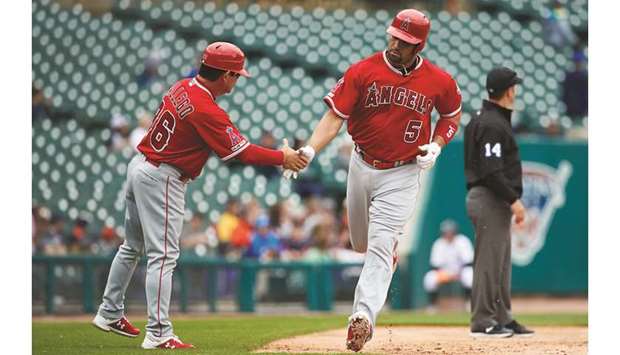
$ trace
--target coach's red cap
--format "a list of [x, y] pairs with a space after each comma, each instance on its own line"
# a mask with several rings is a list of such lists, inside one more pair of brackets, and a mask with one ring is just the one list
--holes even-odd
[[241, 74], [246, 77], [250, 77], [250, 75], [244, 67], [245, 61], [245, 56], [242, 50], [232, 43], [222, 42], [215, 42], [207, 46], [203, 53], [202, 59], [202, 63], [210, 67], [222, 70], [230, 71]]
[[391, 24], [387, 29], [387, 33], [405, 42], [413, 44], [419, 44], [426, 41], [430, 28], [430, 21], [424, 13], [414, 9], [407, 9], [399, 12], [394, 18]]

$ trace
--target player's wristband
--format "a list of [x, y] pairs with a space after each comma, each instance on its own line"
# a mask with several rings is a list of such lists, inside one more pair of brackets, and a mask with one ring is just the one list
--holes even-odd
[[441, 119], [441, 117], [437, 122], [434, 131], [433, 138], [439, 136], [443, 138], [447, 145], [454, 137], [458, 129], [458, 126], [448, 119]]
[[304, 156], [308, 158], [309, 162], [311, 162], [316, 154], [314, 148], [309, 145], [307, 145], [299, 149]]

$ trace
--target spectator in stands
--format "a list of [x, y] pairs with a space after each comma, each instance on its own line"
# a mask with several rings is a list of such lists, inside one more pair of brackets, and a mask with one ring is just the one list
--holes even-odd
[[246, 252], [245, 257], [254, 258], [264, 261], [278, 259], [282, 248], [279, 236], [277, 235], [271, 230], [269, 222], [269, 217], [265, 215], [262, 215], [257, 218], [255, 225], [255, 230], [251, 238], [251, 244]]
[[191, 69], [185, 76], [187, 78], [192, 78], [198, 75], [202, 59], [202, 53], [200, 53], [197, 57], [194, 65]]
[[32, 87], [32, 122], [36, 121], [51, 117], [50, 112], [50, 104], [49, 100], [44, 95], [41, 89], [36, 87], [33, 82]]
[[50, 210], [44, 206], [36, 206], [36, 205], [32, 207], [34, 221], [33, 238], [33, 254], [39, 254], [43, 253], [43, 237], [47, 234], [51, 220], [52, 215]]
[[99, 238], [96, 242], [91, 245], [91, 251], [93, 254], [105, 256], [113, 256], [118, 248], [122, 243], [121, 239], [116, 232], [115, 228], [112, 226], [105, 225], [107, 226], [103, 226], [100, 232]]
[[543, 33], [547, 42], [551, 44], [555, 47], [560, 49], [576, 44], [577, 39], [571, 27], [569, 20], [569, 15], [568, 10], [557, 0], [553, 2], [552, 8], [544, 8], [543, 18], [544, 24], [544, 29]]
[[136, 81], [139, 87], [142, 88], [147, 87], [158, 75], [158, 71], [161, 61], [162, 54], [159, 49], [153, 49], [150, 53], [146, 59], [144, 63], [144, 69], [142, 73], [137, 77]]
[[32, 212], [32, 254], [39, 254], [38, 246], [39, 236], [42, 232], [40, 220], [41, 219], [40, 214], [40, 207], [36, 205], [33, 205], [31, 210]]
[[205, 226], [204, 217], [201, 213], [193, 213], [188, 226], [184, 226], [180, 239], [180, 245], [183, 250], [190, 250], [199, 256], [216, 256], [218, 244], [217, 234], [212, 227], [208, 228]]
[[[280, 172], [277, 166], [264, 165], [260, 165], [255, 167], [255, 168], [258, 173], [263, 175], [269, 180], [275, 177], [280, 177]], [[259, 145], [264, 147], [273, 149], [277, 149], [277, 141], [270, 131], [263, 130], [260, 140]]]
[[463, 10], [463, 7], [462, 0], [445, 0], [444, 3], [443, 10], [448, 12], [451, 16], [456, 16], [460, 13], [459, 12]]
[[117, 152], [122, 151], [125, 147], [129, 146], [129, 135], [130, 133], [129, 128], [129, 124], [127, 118], [123, 115], [119, 113], [115, 113], [111, 118], [110, 123], [110, 127], [112, 132], [110, 140], [110, 149]]
[[321, 199], [316, 196], [311, 196], [304, 200], [304, 204], [306, 209], [305, 217], [303, 219], [303, 232], [305, 237], [309, 238], [315, 226], [319, 224], [323, 220], [324, 214], [323, 208], [321, 204]]
[[282, 238], [282, 242], [284, 250], [283, 255], [283, 259], [290, 260], [297, 260], [302, 258], [307, 248], [308, 244], [304, 235], [302, 227], [301, 222], [295, 222], [293, 226], [290, 234], [288, 238]]
[[132, 148], [137, 152], [137, 147], [145, 135], [152, 122], [152, 115], [146, 112], [139, 113], [138, 121], [138, 125], [131, 131], [129, 140]]
[[242, 256], [249, 247], [251, 243], [252, 233], [252, 226], [249, 222], [248, 215], [248, 210], [244, 207], [242, 207], [239, 223], [232, 233], [230, 243], [231, 248], [233, 253], [229, 253], [232, 258], [238, 259]]
[[329, 250], [332, 238], [332, 230], [330, 225], [325, 223], [317, 224], [313, 229], [310, 240], [311, 240], [311, 247], [304, 253], [303, 260], [315, 263], [322, 263], [331, 261], [333, 259], [330, 255]]
[[216, 228], [218, 240], [218, 249], [220, 255], [225, 255], [228, 253], [230, 246], [232, 234], [239, 225], [240, 221], [239, 214], [240, 216], [240, 204], [238, 200], [233, 198], [229, 200], [223, 213], [220, 217], [216, 225]]
[[51, 218], [49, 227], [46, 233], [42, 238], [42, 252], [47, 255], [63, 255], [67, 254], [67, 250], [65, 242], [64, 225], [64, 221], [62, 216], [58, 214], [53, 214]]
[[583, 51], [578, 50], [574, 52], [573, 59], [574, 67], [572, 71], [567, 71], [562, 86], [562, 99], [566, 107], [566, 114], [574, 121], [588, 116], [588, 72], [586, 66], [586, 57]]
[[471, 241], [466, 236], [458, 233], [458, 226], [454, 221], [447, 219], [440, 224], [440, 229], [441, 235], [434, 243], [431, 250], [430, 261], [431, 270], [427, 272], [424, 278], [424, 287], [429, 297], [430, 305], [428, 309], [430, 312], [434, 312], [438, 303], [439, 291], [440, 286], [453, 282], [459, 282], [463, 288], [463, 294], [465, 298], [465, 305], [469, 307], [469, 298], [471, 294], [471, 289], [473, 281], [473, 270], [472, 266], [474, 253]]
[[272, 206], [269, 210], [269, 216], [272, 229], [284, 240], [288, 239], [291, 235], [293, 228], [294, 224], [289, 209], [289, 202], [286, 200], [281, 200]]
[[77, 218], [74, 225], [68, 238], [67, 247], [69, 253], [79, 253], [86, 249], [88, 243], [89, 243], [88, 237], [88, 233], [87, 226], [88, 228], [88, 223], [85, 219], [81, 218]]

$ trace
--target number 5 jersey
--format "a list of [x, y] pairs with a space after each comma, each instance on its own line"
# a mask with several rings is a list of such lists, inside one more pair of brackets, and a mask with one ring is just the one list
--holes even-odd
[[379, 52], [350, 66], [344, 75], [324, 98], [327, 105], [339, 116], [347, 121], [347, 129], [353, 140], [367, 155], [386, 161], [404, 161], [413, 159], [419, 153], [418, 146], [429, 143], [431, 136], [431, 113], [433, 108], [437, 109], [442, 119], [456, 116], [461, 111], [461, 93], [455, 80], [445, 71], [419, 56], [415, 67], [406, 74], [394, 66], [387, 60], [385, 52]]

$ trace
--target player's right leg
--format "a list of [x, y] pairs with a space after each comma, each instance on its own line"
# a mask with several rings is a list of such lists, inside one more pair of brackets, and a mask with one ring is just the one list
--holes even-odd
[[124, 309], [124, 302], [126, 290], [144, 250], [143, 237], [138, 212], [133, 194], [132, 183], [135, 171], [136, 157], [128, 165], [126, 200], [125, 227], [126, 234], [124, 242], [119, 248], [111, 265], [105, 290], [96, 316], [93, 320], [93, 324], [100, 329], [131, 337], [135, 337], [141, 332], [136, 328], [125, 318]]
[[185, 184], [178, 179], [179, 173], [169, 166], [164, 164], [156, 167], [147, 162], [142, 163], [136, 177], [134, 188], [137, 206], [140, 211], [140, 219], [144, 235], [145, 251], [147, 258], [146, 293], [148, 312], [148, 319], [146, 329], [146, 334], [142, 347], [149, 349], [165, 346], [184, 347], [189, 344], [184, 344], [174, 335], [171, 321], [169, 317], [169, 310], [172, 288], [172, 275], [180, 253], [179, 244], [179, 238], [183, 224]]
[[[376, 322], [377, 317], [386, 300], [391, 281], [395, 268], [394, 258], [398, 241], [408, 220], [412, 217], [420, 186], [418, 176], [420, 169], [414, 165], [409, 165], [389, 170], [372, 170], [369, 178], [372, 189], [372, 195], [368, 212], [369, 219], [367, 235], [367, 249], [364, 264], [355, 290], [353, 308], [353, 316], [361, 315], [368, 320], [369, 327], [356, 327], [365, 332], [361, 335], [352, 339], [361, 339], [368, 342], [372, 337], [372, 330]], [[347, 347], [352, 350], [361, 349], [362, 341], [352, 341], [350, 347], [347, 339]], [[349, 329], [356, 328], [350, 319]], [[355, 225], [356, 221], [350, 221], [350, 225]], [[367, 335], [366, 330], [371, 331]]]
[[368, 225], [370, 198], [369, 180], [370, 178], [369, 167], [366, 167], [358, 154], [354, 150], [350, 160], [348, 177], [347, 182], [347, 193], [346, 197], [348, 222], [349, 226], [350, 240], [354, 250], [361, 253], [366, 253], [368, 242]]

